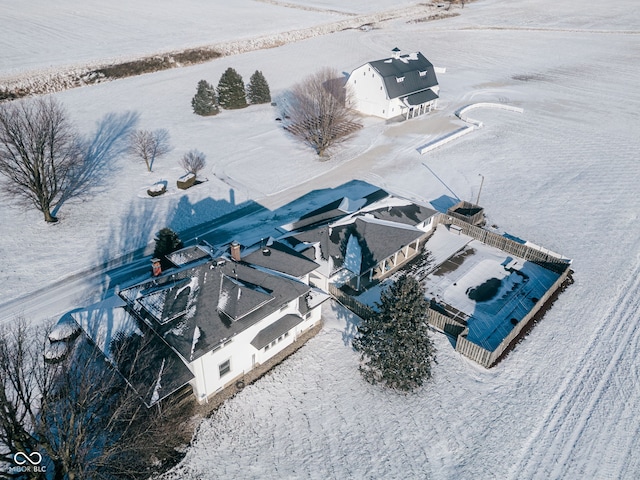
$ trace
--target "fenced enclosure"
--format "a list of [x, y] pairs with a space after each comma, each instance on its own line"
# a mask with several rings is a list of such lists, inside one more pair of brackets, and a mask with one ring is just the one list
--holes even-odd
[[467, 235], [483, 243], [539, 265], [558, 274], [565, 272], [570, 267], [570, 260], [552, 252], [546, 252], [518, 242], [476, 226], [470, 224], [451, 215], [444, 214], [440, 214], [437, 220], [438, 224], [453, 225], [459, 228], [460, 233]]
[[540, 311], [567, 279], [571, 269], [566, 268], [554, 283], [536, 303], [530, 311], [518, 322], [506, 337], [502, 341], [495, 350], [491, 351], [467, 340], [468, 329], [466, 329], [458, 336], [456, 344], [456, 351], [487, 368], [491, 367], [509, 347], [533, 319], [536, 314]]

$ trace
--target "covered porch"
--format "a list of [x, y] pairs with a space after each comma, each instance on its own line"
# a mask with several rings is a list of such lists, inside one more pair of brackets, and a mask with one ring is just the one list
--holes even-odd
[[355, 291], [360, 291], [378, 283], [385, 278], [395, 272], [411, 259], [420, 253], [420, 250], [422, 238], [419, 238], [403, 247], [392, 255], [384, 259], [373, 267], [359, 275], [352, 277], [346, 284]]
[[405, 107], [405, 118], [408, 119], [412, 118], [431, 112], [436, 107], [437, 103], [438, 95], [430, 89], [410, 95], [403, 99], [403, 103]]

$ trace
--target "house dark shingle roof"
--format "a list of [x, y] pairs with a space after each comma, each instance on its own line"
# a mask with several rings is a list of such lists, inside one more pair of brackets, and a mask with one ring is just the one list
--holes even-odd
[[[208, 352], [216, 349], [236, 334], [243, 331], [279, 309], [283, 305], [307, 294], [311, 288], [302, 282], [254, 268], [249, 265], [220, 259], [168, 272], [164, 275], [124, 290], [119, 293], [158, 335], [187, 361], [193, 361]], [[228, 304], [221, 308], [220, 301], [221, 292], [228, 297]], [[163, 293], [152, 299], [147, 298], [159, 291]]]
[[437, 80], [433, 66], [419, 51], [418, 53], [407, 54], [396, 57], [370, 62], [370, 64], [383, 78], [388, 96], [391, 99], [409, 95], [417, 93], [438, 85]]
[[396, 222], [408, 225], [417, 225], [438, 213], [435, 210], [415, 203], [411, 203], [406, 205], [397, 205], [390, 207], [385, 207], [378, 209], [367, 212], [371, 214], [377, 219]]
[[223, 313], [228, 316], [231, 320], [236, 321], [240, 319], [269, 302], [276, 298], [262, 288], [254, 285], [248, 284], [239, 280], [223, 274], [220, 286], [220, 291], [218, 299], [218, 311]]
[[254, 347], [259, 350], [263, 348], [270, 343], [303, 321], [302, 317], [297, 315], [289, 314], [284, 316], [275, 322], [261, 330], [251, 342]]
[[263, 248], [259, 248], [253, 252], [243, 257], [243, 261], [259, 266], [300, 278], [316, 269], [319, 265], [304, 255], [287, 246], [280, 242], [275, 242]]
[[373, 267], [386, 258], [392, 255], [403, 247], [413, 242], [424, 235], [423, 231], [411, 227], [400, 225], [395, 226], [389, 222], [363, 217], [357, 217], [353, 223], [332, 228], [330, 239], [330, 250], [336, 266], [343, 266], [345, 259], [345, 249], [350, 236], [354, 235], [359, 242], [362, 253], [362, 259], [360, 272], [353, 272], [360, 274]]
[[321, 224], [324, 224], [353, 212], [355, 210], [347, 208], [349, 204], [356, 205], [361, 208], [388, 196], [388, 193], [381, 189], [379, 189], [359, 199], [350, 199], [347, 197], [343, 197], [308, 213], [304, 215], [297, 221], [292, 224], [292, 229], [297, 230]]

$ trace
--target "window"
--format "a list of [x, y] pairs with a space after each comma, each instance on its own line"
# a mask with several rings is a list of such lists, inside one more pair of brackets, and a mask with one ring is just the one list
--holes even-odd
[[404, 82], [405, 77], [404, 76], [402, 77], [396, 77], [396, 79], [397, 83], [401, 83]]
[[289, 336], [289, 332], [286, 332], [284, 335], [285, 338]]
[[283, 338], [282, 334], [277, 340], [279, 343]]
[[231, 368], [230, 367], [230, 358], [219, 365], [219, 375], [221, 379], [224, 375], [225, 375], [230, 372]]
[[419, 76], [421, 77], [425, 77], [427, 73], [426, 71], [419, 71]]
[[269, 351], [270, 346], [268, 345], [266, 345], [264, 349], [265, 353], [268, 349]]

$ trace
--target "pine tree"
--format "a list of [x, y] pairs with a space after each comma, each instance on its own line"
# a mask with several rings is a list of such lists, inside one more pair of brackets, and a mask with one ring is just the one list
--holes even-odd
[[205, 80], [200, 80], [197, 87], [197, 91], [191, 102], [194, 113], [203, 116], [215, 115], [219, 113], [219, 108], [215, 90], [214, 87]]
[[155, 241], [155, 247], [153, 256], [162, 260], [164, 265], [166, 265], [165, 256], [183, 247], [183, 243], [180, 239], [177, 233], [170, 229], [165, 227], [156, 234]]
[[222, 75], [217, 88], [219, 105], [226, 109], [236, 109], [243, 108], [248, 106], [246, 99], [245, 89], [243, 80], [240, 74], [232, 68], [228, 68]]
[[419, 387], [432, 376], [431, 364], [435, 359], [435, 348], [430, 338], [427, 322], [427, 313], [428, 303], [424, 296], [424, 292], [420, 284], [415, 278], [404, 274], [390, 287], [382, 293], [380, 302], [377, 304], [378, 312], [369, 318], [363, 320], [353, 341], [353, 348], [360, 353], [362, 362], [359, 368], [365, 379], [373, 384], [380, 383], [397, 390], [412, 391]]
[[256, 70], [250, 78], [250, 81], [247, 87], [247, 97], [250, 103], [255, 104], [271, 103], [271, 98], [269, 86], [261, 71]]

